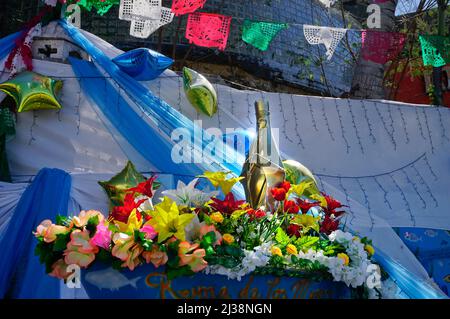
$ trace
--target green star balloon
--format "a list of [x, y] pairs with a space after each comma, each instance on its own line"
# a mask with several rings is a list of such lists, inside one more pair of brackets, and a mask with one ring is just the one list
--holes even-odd
[[21, 73], [12, 79], [4, 82], [0, 84], [0, 90], [4, 92], [13, 98], [16, 104], [17, 112], [24, 112], [33, 110], [50, 109], [61, 109], [61, 104], [57, 101], [56, 96], [62, 88], [63, 83], [59, 80], [54, 80], [51, 78], [34, 72], [26, 71]]
[[211, 117], [217, 112], [218, 107], [218, 103], [217, 94], [214, 88], [210, 82], [202, 75], [195, 71], [191, 69], [184, 67], [183, 70], [183, 80], [185, 93], [187, 98], [191, 104], [198, 112], [202, 113]]
[[107, 194], [111, 202], [111, 206], [118, 206], [123, 205], [126, 190], [136, 186], [140, 183], [145, 181], [146, 179], [143, 175], [138, 172], [132, 162], [128, 160], [128, 162], [124, 169], [119, 173], [113, 177], [108, 181], [99, 181], [99, 183], [103, 188]]

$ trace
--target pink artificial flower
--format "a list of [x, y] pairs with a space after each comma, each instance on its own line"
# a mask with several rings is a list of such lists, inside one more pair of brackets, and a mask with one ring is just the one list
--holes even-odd
[[202, 270], [206, 267], [208, 263], [203, 259], [206, 255], [205, 249], [198, 249], [199, 245], [197, 244], [191, 244], [188, 242], [184, 241], [179, 244], [179, 248], [178, 255], [180, 259], [179, 266], [189, 265], [189, 266], [193, 272], [198, 272]]
[[81, 228], [82, 228], [88, 224], [89, 219], [93, 217], [98, 216], [98, 219], [99, 223], [103, 221], [104, 220], [104, 216], [98, 211], [94, 210], [90, 210], [86, 211], [81, 211], [79, 215], [74, 217], [73, 216], [72, 222], [76, 227]]
[[148, 264], [149, 263], [151, 262], [154, 266], [156, 268], [167, 263], [168, 259], [168, 257], [166, 253], [159, 250], [159, 248], [155, 245], [153, 247], [151, 251], [146, 251], [142, 254]]
[[52, 270], [49, 274], [50, 276], [55, 277], [59, 279], [65, 279], [71, 274], [67, 272], [67, 268], [68, 266], [64, 261], [64, 259], [59, 259], [59, 260], [55, 262], [52, 266]]
[[105, 221], [103, 221], [97, 225], [96, 231], [95, 235], [91, 238], [90, 242], [92, 244], [105, 249], [108, 249], [111, 241], [112, 231], [109, 230], [107, 224], [105, 224]]
[[71, 241], [67, 244], [67, 248], [64, 252], [64, 260], [67, 265], [76, 264], [81, 267], [85, 268], [95, 260], [95, 254], [98, 253], [98, 247], [91, 244], [88, 230], [80, 231], [82, 230], [76, 230], [71, 233]]
[[157, 233], [154, 228], [150, 225], [145, 225], [139, 230], [144, 233], [145, 233], [145, 235], [146, 239], [153, 240], [157, 235]]
[[129, 251], [135, 243], [134, 241], [134, 237], [130, 235], [128, 235], [124, 233], [115, 233], [113, 236], [114, 247], [112, 249], [112, 255], [118, 258], [123, 261], [126, 261], [129, 256]]
[[144, 250], [141, 245], [137, 244], [131, 248], [129, 256], [126, 261], [122, 264], [122, 267], [128, 267], [132, 272], [141, 262], [139, 258], [143, 251]]
[[44, 220], [37, 228], [35, 233], [33, 234], [37, 237], [42, 237], [43, 239], [46, 243], [50, 243], [56, 240], [58, 234], [68, 233], [69, 229], [67, 227], [53, 224], [50, 220]]
[[134, 270], [135, 267], [140, 264], [139, 257], [143, 251], [142, 247], [134, 242], [134, 236], [128, 235], [124, 233], [116, 233], [113, 237], [114, 246], [112, 250], [112, 255], [118, 258], [123, 261], [122, 267], [128, 267], [130, 270]]

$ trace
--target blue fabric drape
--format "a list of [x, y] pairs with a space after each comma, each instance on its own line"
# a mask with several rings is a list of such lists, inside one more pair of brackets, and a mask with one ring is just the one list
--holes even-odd
[[428, 283], [413, 275], [405, 268], [400, 264], [379, 250], [375, 249], [376, 252], [374, 256], [376, 260], [379, 264], [395, 281], [402, 291], [412, 299], [447, 299], [448, 297], [440, 291]]
[[175, 62], [170, 58], [160, 53], [147, 48], [139, 48], [124, 53], [111, 60], [123, 71], [130, 76], [139, 81], [146, 81], [155, 79]]
[[33, 181], [24, 192], [6, 229], [0, 236], [0, 249], [1, 253], [0, 262], [0, 298], [8, 297], [19, 298], [59, 298], [59, 280], [48, 276], [45, 272], [45, 267], [39, 263], [39, 259], [34, 254], [34, 249], [36, 242], [32, 233], [42, 220], [48, 219], [55, 220], [57, 215], [67, 215], [68, 206], [71, 183], [71, 176], [65, 172], [57, 169], [44, 168], [37, 175]]
[[83, 91], [94, 102], [96, 107], [100, 110], [107, 119], [119, 132], [145, 159], [159, 170], [166, 173], [195, 176], [203, 172], [195, 165], [182, 163], [178, 164], [174, 163], [171, 157], [172, 143], [166, 139], [158, 132], [144, 121], [127, 102], [118, 91], [107, 79], [104, 79], [93, 63], [73, 58], [70, 59], [73, 69], [78, 78]]
[[[93, 44], [75, 27], [71, 25], [64, 20], [60, 20], [60, 24], [74, 41], [88, 53], [98, 65], [108, 73], [119, 85], [126, 93], [142, 110], [152, 121], [158, 124], [159, 134], [163, 134], [170, 139], [173, 130], [182, 128], [188, 131], [192, 137], [197, 136], [199, 131], [203, 138], [200, 142], [204, 150], [211, 140], [211, 136], [197, 126], [189, 119], [168, 104], [152, 94], [149, 90], [140, 83], [125, 73], [114, 63], [99, 49]], [[207, 165], [201, 164], [192, 164], [192, 166], [201, 167], [201, 170], [230, 171], [238, 176], [241, 170], [241, 166], [244, 160], [244, 156], [240, 153], [241, 163], [238, 160], [232, 163], [219, 160], [211, 159], [211, 164]], [[230, 154], [234, 151], [222, 143], [218, 143], [221, 144], [217, 149], [217, 158], [226, 158], [226, 154]], [[151, 156], [155, 157], [154, 151]]]
[[15, 46], [15, 40], [20, 36], [21, 32], [17, 32], [0, 39], [0, 59], [2, 59], [6, 57]]

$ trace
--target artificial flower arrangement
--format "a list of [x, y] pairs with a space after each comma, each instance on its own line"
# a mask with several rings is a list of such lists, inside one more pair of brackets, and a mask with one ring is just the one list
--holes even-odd
[[[155, 204], [156, 176], [142, 181], [132, 187], [119, 189], [109, 186], [113, 206], [108, 217], [97, 211], [83, 211], [73, 217], [58, 217], [55, 224], [46, 219], [37, 228], [34, 234], [38, 241], [36, 252], [49, 275], [64, 279], [69, 275], [66, 269], [71, 263], [87, 269], [96, 260], [109, 263], [116, 269], [127, 268], [131, 271], [142, 265], [151, 264], [155, 267], [164, 267], [169, 279], [201, 272], [224, 275], [237, 280], [251, 273], [284, 276], [295, 276], [317, 280], [329, 280], [340, 281], [360, 292], [360, 296], [381, 297], [381, 289], [368, 289], [367, 279], [375, 274], [368, 272], [374, 250], [369, 239], [357, 237], [340, 229], [340, 220], [344, 214], [344, 206], [330, 196], [317, 192], [311, 180], [305, 180], [295, 186], [285, 181], [269, 190], [274, 202], [274, 208], [270, 210], [263, 207], [252, 209], [246, 201], [236, 199], [231, 189], [241, 178], [227, 178], [228, 174], [223, 172], [206, 172], [186, 185], [179, 181], [176, 189], [162, 191], [162, 197]], [[205, 192], [196, 188], [199, 178], [207, 178], [215, 188], [222, 191]]]

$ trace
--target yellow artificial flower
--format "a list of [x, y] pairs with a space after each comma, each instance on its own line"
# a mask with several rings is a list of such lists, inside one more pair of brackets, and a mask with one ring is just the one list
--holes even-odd
[[344, 262], [345, 267], [347, 265], [348, 265], [350, 260], [349, 259], [348, 255], [344, 253], [339, 253], [337, 256], [337, 257], [342, 259]]
[[194, 214], [187, 213], [181, 215], [177, 205], [174, 201], [167, 210], [167, 206], [163, 205], [159, 206], [157, 205], [155, 206], [156, 210], [151, 213], [152, 220], [148, 221], [158, 234], [158, 242], [160, 243], [172, 236], [174, 236], [180, 240], [185, 241], [185, 228], [191, 221], [194, 217]]
[[137, 211], [138, 210], [134, 209], [133, 210], [129, 216], [127, 223], [120, 222], [118, 221], [114, 221], [114, 224], [119, 228], [120, 232], [124, 233], [133, 234], [135, 230], [139, 230], [141, 228], [143, 221], [138, 219], [137, 215]]
[[291, 255], [296, 255], [298, 254], [298, 250], [297, 250], [296, 246], [292, 245], [293, 244], [288, 244], [286, 247], [286, 252]]
[[231, 244], [235, 241], [235, 240], [234, 236], [231, 236], [233, 235], [226, 233], [228, 234], [224, 234], [222, 238], [224, 239], [222, 240], [226, 242], [224, 243]]
[[271, 251], [272, 255], [276, 256], [275, 255], [282, 257], [282, 255], [283, 257], [282, 252], [280, 248], [276, 246], [272, 246]]
[[319, 232], [319, 225], [318, 220], [319, 222], [320, 217], [316, 217], [316, 218], [310, 215], [302, 214], [298, 214], [292, 219], [290, 223], [302, 226], [305, 233], [310, 229], [317, 231], [315, 232]]
[[370, 256], [374, 255], [375, 251], [373, 247], [374, 246], [372, 246], [368, 244], [364, 246], [364, 248], [367, 252], [369, 255]]
[[210, 215], [211, 220], [212, 220], [217, 223], [221, 223], [225, 220], [224, 219], [223, 215], [219, 212], [215, 212]]
[[227, 179], [227, 175], [231, 172], [211, 172], [207, 171], [203, 175], [197, 176], [200, 177], [207, 178], [212, 184], [216, 189], [220, 187], [225, 195], [229, 193], [234, 185], [235, 184], [239, 181], [243, 179], [243, 177], [241, 177], [231, 178]]
[[[235, 220], [242, 216], [243, 215], [248, 211], [244, 209], [240, 209], [235, 211], [231, 214], [230, 218]], [[241, 205], [242, 208], [246, 208], [247, 204], [248, 203], [243, 203], [245, 204]]]
[[[166, 196], [164, 196], [161, 202], [155, 205], [154, 206], [154, 211], [156, 211], [157, 207], [159, 207], [166, 211], [170, 210], [171, 207], [174, 202], [172, 199]], [[179, 206], [178, 207], [181, 211], [181, 207]]]
[[299, 184], [293, 185], [291, 185], [291, 189], [290, 187], [288, 194], [292, 194], [292, 193], [298, 196], [298, 197], [302, 197], [306, 191], [311, 189], [311, 188], [315, 187], [315, 182], [309, 179], [303, 181]]

